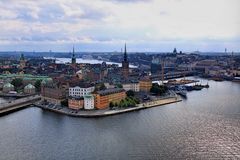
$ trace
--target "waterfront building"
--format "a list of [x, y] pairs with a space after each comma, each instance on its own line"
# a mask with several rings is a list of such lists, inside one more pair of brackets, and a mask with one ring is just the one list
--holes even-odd
[[66, 88], [60, 83], [56, 83], [50, 82], [48, 83], [42, 83], [41, 88], [41, 92], [42, 100], [44, 100], [48, 101], [52, 103], [59, 104], [66, 99]]
[[84, 109], [89, 110], [94, 109], [94, 96], [90, 94], [86, 95], [84, 97]]
[[125, 45], [124, 54], [124, 58], [122, 62], [122, 73], [123, 77], [127, 79], [129, 74], [129, 64], [127, 56], [126, 43]]
[[26, 67], [26, 61], [23, 54], [21, 54], [20, 59], [20, 67], [19, 65], [20, 69], [24, 69], [22, 68]]
[[81, 97], [89, 94], [93, 92], [95, 88], [93, 85], [86, 83], [81, 82], [77, 84], [70, 84], [69, 91], [69, 96], [76, 97]]
[[24, 93], [27, 94], [35, 94], [36, 93], [36, 89], [34, 85], [30, 84], [28, 84], [28, 85], [24, 87]]
[[146, 76], [142, 78], [141, 78], [139, 82], [140, 90], [141, 91], [145, 92], [149, 92], [152, 86], [152, 82], [149, 77], [150, 76]]
[[200, 73], [204, 73], [207, 74], [209, 69], [215, 66], [217, 66], [217, 62], [216, 60], [208, 59], [204, 59], [206, 60], [202, 60], [197, 62], [196, 63], [194, 67], [194, 70]]
[[132, 82], [130, 83], [126, 83], [122, 84], [124, 90], [127, 91], [131, 90], [135, 92], [139, 92], [140, 90], [140, 86], [139, 82]]
[[68, 100], [68, 107], [71, 109], [78, 110], [83, 108], [84, 104], [84, 98], [82, 97], [69, 97]]
[[95, 108], [100, 109], [107, 109], [105, 108], [109, 107], [110, 102], [117, 103], [115, 102], [120, 102], [121, 100], [126, 98], [126, 94], [124, 89], [120, 88], [111, 88], [113, 89], [109, 89], [98, 91], [94, 94], [95, 106]]
[[5, 93], [9, 93], [10, 91], [14, 91], [14, 85], [11, 84], [11, 83], [7, 83], [3, 85], [3, 92]]

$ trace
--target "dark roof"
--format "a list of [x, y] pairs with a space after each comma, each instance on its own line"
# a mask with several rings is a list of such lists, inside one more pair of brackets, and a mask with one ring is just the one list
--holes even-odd
[[112, 94], [114, 93], [125, 92], [125, 90], [121, 88], [110, 88], [112, 89], [100, 90], [102, 91], [97, 91], [97, 94], [100, 94], [102, 96]]
[[89, 83], [81, 82], [77, 82], [79, 83], [70, 83], [70, 87], [77, 87], [77, 86], [81, 88], [87, 88], [95, 86]]
[[141, 81], [151, 81], [149, 76], [143, 76], [145, 77], [141, 77], [140, 80]]
[[82, 97], [77, 96], [79, 97], [73, 97], [71, 96], [67, 99], [80, 100], [84, 100], [84, 98]]

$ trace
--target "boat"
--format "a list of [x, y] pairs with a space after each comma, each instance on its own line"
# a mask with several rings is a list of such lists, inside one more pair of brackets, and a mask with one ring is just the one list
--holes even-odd
[[235, 78], [231, 81], [236, 82], [240, 82], [240, 77], [233, 77]]
[[178, 94], [184, 97], [188, 96], [187, 95], [187, 91], [185, 87], [181, 86], [177, 86], [175, 89], [176, 94]]

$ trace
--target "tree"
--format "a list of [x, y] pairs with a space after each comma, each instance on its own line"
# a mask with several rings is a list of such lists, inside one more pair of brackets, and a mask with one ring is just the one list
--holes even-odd
[[129, 105], [129, 104], [126, 99], [124, 99], [123, 104], [123, 108], [127, 108]]
[[130, 90], [126, 92], [127, 97], [134, 97], [135, 94], [134, 91]]
[[112, 104], [115, 106], [113, 107], [118, 107], [120, 105], [116, 102]]
[[136, 103], [134, 104], [139, 104], [140, 103], [140, 99], [135, 97], [132, 97], [132, 100]]
[[37, 80], [34, 85], [36, 87], [36, 91], [39, 92], [40, 92], [41, 88], [41, 80]]
[[109, 106], [110, 110], [112, 110], [114, 106], [114, 103], [112, 102], [110, 102]]
[[107, 87], [103, 84], [105, 83], [101, 83], [99, 87], [99, 90], [105, 90], [106, 88]]
[[151, 88], [150, 91], [151, 92], [158, 95], [161, 95], [167, 91], [167, 87], [163, 85], [160, 86], [159, 84], [155, 83], [154, 83]]
[[68, 100], [67, 99], [62, 101], [61, 100], [61, 105], [68, 107]]
[[103, 84], [105, 83], [100, 83], [96, 85], [94, 92], [101, 90], [103, 90], [107, 89], [105, 85]]
[[23, 80], [20, 78], [16, 78], [12, 80], [11, 84], [14, 85], [14, 86], [16, 90], [21, 89], [19, 88], [23, 86]]
[[119, 88], [123, 88], [122, 84], [116, 84], [116, 87]]

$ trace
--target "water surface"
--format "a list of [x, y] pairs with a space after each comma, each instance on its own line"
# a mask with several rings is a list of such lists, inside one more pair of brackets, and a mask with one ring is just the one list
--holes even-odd
[[29, 160], [74, 159], [140, 159], [236, 159], [240, 159], [240, 84], [229, 82], [219, 82], [209, 81], [210, 88], [188, 93], [188, 98], [181, 102], [177, 103], [110, 117], [92, 119], [76, 118], [60, 115], [36, 108], [29, 108], [1, 117], [0, 122], [1, 129], [0, 134], [0, 159], [6, 160], [20, 159]]

